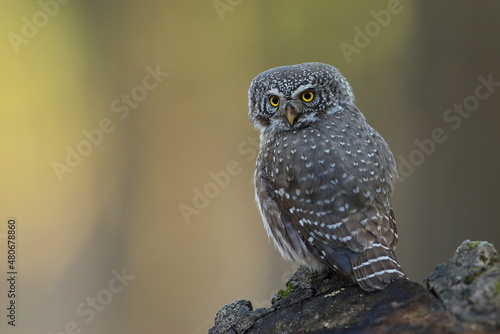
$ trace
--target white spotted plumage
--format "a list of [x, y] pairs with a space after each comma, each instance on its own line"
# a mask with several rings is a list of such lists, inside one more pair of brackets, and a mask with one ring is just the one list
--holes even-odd
[[279, 67], [262, 73], [253, 80], [249, 90], [249, 116], [255, 126], [261, 133], [261, 140], [255, 175], [255, 187], [257, 203], [267, 232], [284, 258], [318, 269], [329, 267], [351, 277], [365, 290], [383, 289], [392, 281], [405, 276], [394, 255], [397, 239], [396, 227], [390, 199], [393, 188], [393, 180], [397, 173], [392, 153], [383, 138], [367, 124], [364, 117], [354, 104], [354, 98], [349, 84], [339, 71], [330, 65], [318, 63], [307, 63], [298, 65]]

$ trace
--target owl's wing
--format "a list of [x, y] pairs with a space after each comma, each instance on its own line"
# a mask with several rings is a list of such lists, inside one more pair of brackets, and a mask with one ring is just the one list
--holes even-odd
[[[268, 178], [264, 174], [263, 181], [280, 215], [281, 227], [287, 239], [297, 252], [304, 246], [321, 262], [325, 265], [335, 269], [348, 276], [354, 277], [362, 287], [368, 290], [384, 288], [387, 283], [396, 278], [404, 275], [395, 258], [393, 250], [397, 242], [396, 225], [392, 209], [381, 207], [375, 202], [370, 205], [366, 205], [362, 198], [362, 194], [349, 194], [340, 192], [326, 201], [322, 198], [317, 198], [309, 203], [297, 196], [285, 193]], [[377, 274], [386, 272], [392, 275], [380, 276], [385, 280], [379, 283]]]

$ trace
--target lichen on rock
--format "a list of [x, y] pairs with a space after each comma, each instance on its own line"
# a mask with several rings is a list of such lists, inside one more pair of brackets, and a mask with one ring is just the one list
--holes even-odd
[[500, 280], [500, 258], [492, 243], [466, 240], [460, 245], [451, 259], [439, 266], [429, 275], [425, 281], [430, 290], [434, 292], [442, 301], [449, 311], [460, 319], [466, 321], [477, 321], [500, 327], [500, 295], [498, 291], [498, 284]]

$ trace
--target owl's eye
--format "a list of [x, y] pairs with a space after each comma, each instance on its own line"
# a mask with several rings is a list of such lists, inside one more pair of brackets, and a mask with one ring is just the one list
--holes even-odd
[[277, 107], [278, 106], [280, 102], [280, 98], [278, 96], [272, 95], [274, 96], [270, 96], [269, 100], [270, 104], [274, 107]]
[[312, 101], [314, 97], [314, 93], [311, 91], [306, 91], [302, 93], [301, 98], [303, 101], [308, 102]]

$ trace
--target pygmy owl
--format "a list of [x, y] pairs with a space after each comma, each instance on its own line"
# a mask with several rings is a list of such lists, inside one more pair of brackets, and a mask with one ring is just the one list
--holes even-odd
[[260, 150], [257, 160], [255, 175], [256, 198], [266, 231], [283, 257], [317, 270], [327, 267], [350, 277], [364, 290], [381, 290], [394, 280], [406, 277], [396, 259], [394, 252], [398, 238], [391, 200], [394, 180], [397, 174], [394, 158], [387, 144], [380, 134], [367, 124], [364, 116], [355, 105], [351, 87], [343, 75], [334, 67], [321, 63], [306, 63], [275, 68], [259, 74], [252, 82], [249, 89], [249, 117], [260, 133]]

